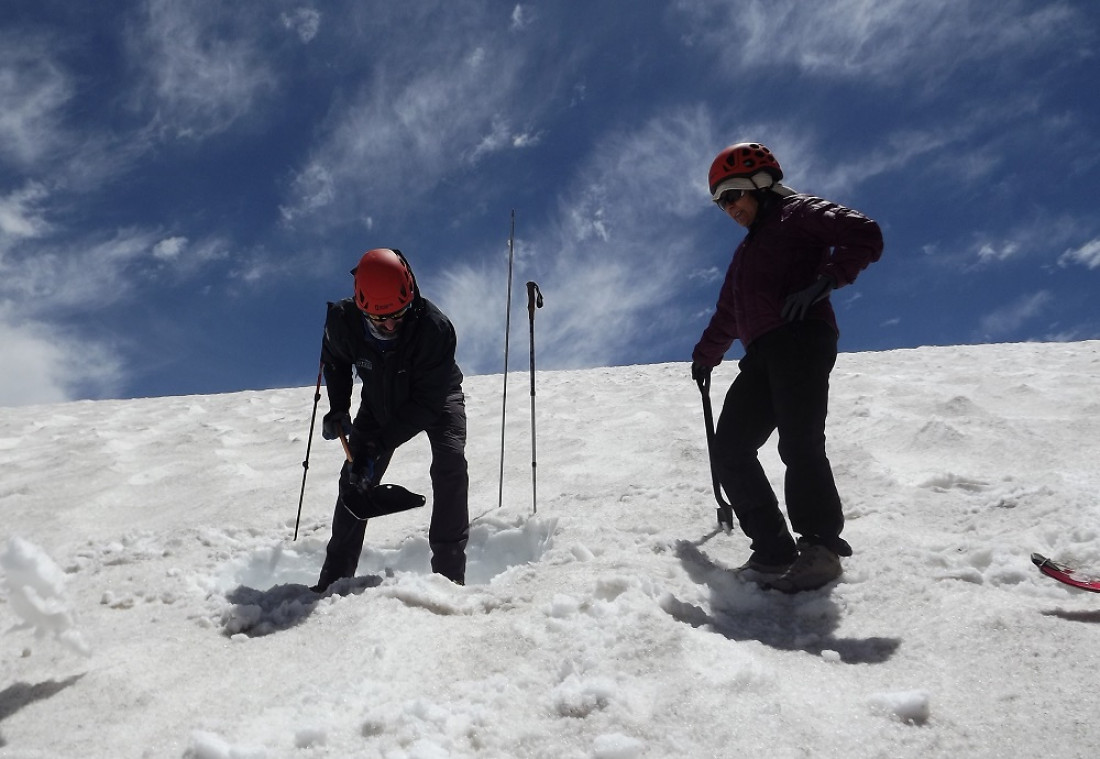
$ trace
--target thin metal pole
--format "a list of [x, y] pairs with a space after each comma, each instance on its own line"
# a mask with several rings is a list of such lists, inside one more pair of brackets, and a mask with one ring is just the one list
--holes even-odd
[[320, 391], [323, 369], [323, 360], [320, 364], [314, 398], [313, 408], [307, 441], [307, 446], [305, 458], [302, 463], [303, 469], [302, 483], [293, 539], [296, 541], [298, 533], [306, 483], [306, 479], [308, 472], [310, 452], [313, 432], [318, 404], [321, 396]]
[[535, 352], [534, 325], [535, 309], [543, 307], [543, 297], [541, 291], [536, 283], [532, 281], [527, 281], [530, 342], [530, 379], [532, 446], [532, 497], [533, 513], [537, 513], [537, 480], [536, 476], [537, 462], [536, 450], [535, 385]]
[[514, 258], [515, 210], [511, 211], [511, 227], [508, 244], [509, 248], [506, 317], [503, 380], [500, 465], [498, 499], [498, 509], [503, 505], [503, 490], [505, 451], [505, 431], [507, 403], [509, 349], [510, 322]]

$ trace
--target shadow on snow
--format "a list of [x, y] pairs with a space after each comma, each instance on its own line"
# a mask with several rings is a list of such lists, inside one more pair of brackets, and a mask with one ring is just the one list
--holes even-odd
[[900, 639], [879, 637], [860, 639], [834, 637], [840, 611], [826, 589], [788, 596], [775, 591], [763, 591], [753, 583], [738, 576], [736, 572], [715, 562], [701, 551], [696, 543], [681, 540], [676, 546], [676, 554], [692, 581], [709, 588], [711, 594], [710, 611], [674, 598], [666, 599], [662, 604], [665, 611], [678, 621], [697, 627], [706, 627], [731, 640], [754, 640], [779, 650], [790, 651], [800, 650], [816, 655], [829, 651], [836, 652], [844, 663], [876, 664], [886, 662], [900, 646]]

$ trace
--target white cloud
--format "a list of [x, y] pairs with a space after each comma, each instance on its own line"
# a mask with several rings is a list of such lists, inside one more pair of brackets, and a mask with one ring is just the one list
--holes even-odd
[[280, 206], [280, 214], [285, 222], [292, 223], [302, 216], [307, 216], [316, 211], [327, 206], [337, 198], [336, 185], [337, 181], [330, 169], [321, 163], [314, 160], [294, 177], [291, 188], [294, 201]]
[[[430, 26], [447, 32], [365, 40], [376, 49], [359, 90], [338, 101], [318, 142], [290, 184], [282, 209], [283, 219], [293, 222], [307, 215], [314, 221], [337, 223], [361, 217], [367, 208], [374, 218], [411, 209], [449, 177], [458, 176], [491, 155], [506, 150], [522, 149], [538, 142], [538, 130], [533, 125], [545, 103], [531, 92], [529, 85], [520, 75], [527, 63], [525, 50], [491, 36], [482, 39], [451, 30], [445, 18]], [[454, 23], [482, 28], [489, 23], [481, 17]], [[417, 55], [396, 54], [397, 49], [416, 48]]]
[[920, 87], [932, 91], [942, 79], [974, 61], [998, 59], [1011, 52], [1018, 57], [1044, 48], [1063, 47], [1075, 36], [1076, 12], [1069, 4], [1044, 4], [1037, 7], [1017, 0], [1006, 0], [993, 7], [981, 0], [961, 0], [950, 3], [915, 3], [908, 0], [838, 0], [828, 3], [783, 3], [761, 0], [728, 3], [721, 0], [681, 0], [677, 7], [692, 20], [691, 28], [707, 30], [691, 33], [689, 43], [703, 42], [725, 61], [725, 69], [743, 75], [743, 67], [794, 66], [812, 75], [891, 84], [900, 76], [910, 80], [917, 72]]
[[49, 46], [43, 41], [32, 37], [28, 39], [11, 34], [0, 34], [0, 142], [0, 158], [21, 166], [30, 166], [55, 149], [63, 139], [62, 110], [75, 92], [70, 76], [50, 57]]
[[532, 21], [530, 8], [521, 4], [517, 4], [514, 8], [511, 15], [511, 27], [513, 31], [519, 31], [529, 27]]
[[1073, 264], [1078, 264], [1083, 265], [1090, 269], [1100, 268], [1100, 238], [1096, 238], [1077, 248], [1068, 250], [1060, 257], [1058, 261], [1060, 266], [1066, 267]]
[[154, 258], [166, 261], [176, 260], [187, 246], [188, 241], [187, 237], [177, 236], [164, 239], [155, 244], [152, 251]]
[[233, 19], [219, 2], [179, 3], [170, 0], [149, 0], [147, 23], [140, 37], [133, 41], [134, 57], [140, 59], [150, 79], [142, 94], [153, 101], [146, 104], [156, 115], [157, 127], [176, 137], [202, 138], [223, 131], [251, 110], [257, 100], [275, 88], [276, 82], [257, 37], [235, 32], [234, 26], [247, 26], [249, 19]]
[[[1031, 214], [1027, 217], [1018, 219], [1010, 228], [998, 228], [995, 234], [981, 230], [969, 233], [973, 241], [961, 247], [961, 256], [944, 256], [943, 260], [951, 264], [959, 265], [968, 270], [977, 270], [1027, 258], [1052, 258], [1058, 254], [1054, 252], [1068, 240], [1078, 238], [1082, 225], [1081, 220], [1069, 215], [1052, 216], [1048, 215]], [[1077, 251], [1068, 251], [1056, 260], [1063, 267], [1085, 251], [1086, 259], [1076, 261], [1087, 264], [1087, 246]]]
[[980, 262], [984, 263], [1005, 261], [1014, 257], [1020, 253], [1021, 249], [1020, 245], [1014, 241], [1002, 241], [997, 244], [988, 242], [981, 244], [978, 248], [976, 254]]
[[174, 277], [195, 275], [205, 264], [228, 257], [228, 246], [218, 238], [208, 238], [194, 243], [184, 236], [165, 237], [155, 229], [128, 228], [115, 231], [110, 236], [60, 237], [35, 241], [33, 245], [21, 246], [3, 258], [3, 276], [0, 280], [0, 297], [11, 299], [29, 313], [41, 316], [59, 309], [91, 312], [125, 300], [138, 287], [157, 278], [165, 268], [170, 268]]
[[1009, 336], [1027, 322], [1039, 316], [1054, 299], [1053, 294], [1045, 289], [1029, 295], [1022, 296], [1009, 304], [988, 314], [981, 319], [980, 326], [982, 339], [996, 339]]
[[[682, 325], [654, 324], [649, 313], [669, 306], [699, 269], [695, 240], [678, 225], [669, 223], [669, 217], [692, 218], [709, 211], [704, 177], [715, 140], [705, 109], [695, 109], [648, 121], [629, 133], [610, 133], [597, 144], [559, 200], [555, 220], [518, 241], [512, 335], [527, 318], [522, 282], [536, 280], [546, 296], [537, 349], [547, 367], [571, 368], [609, 365], [679, 338]], [[451, 265], [437, 295], [459, 329], [460, 349], [466, 370], [477, 373], [499, 371], [504, 337], [499, 327], [507, 287], [505, 249], [500, 258], [483, 265]], [[623, 202], [623, 198], [644, 198], [644, 203]]]
[[305, 7], [300, 7], [288, 13], [283, 13], [280, 17], [285, 28], [294, 31], [302, 42], [307, 44], [313, 40], [319, 32], [321, 19], [321, 14], [313, 8]]
[[17, 322], [11, 319], [11, 304], [0, 304], [0, 343], [3, 347], [4, 359], [0, 364], [0, 406], [14, 406], [63, 402], [71, 399], [114, 393], [122, 374], [120, 360], [106, 347], [60, 329], [34, 322]]
[[9, 240], [39, 237], [50, 229], [39, 206], [49, 195], [43, 184], [36, 182], [29, 182], [22, 189], [14, 191], [8, 195], [0, 198], [0, 255], [4, 251]]
[[39, 314], [54, 309], [94, 310], [122, 299], [134, 284], [126, 271], [130, 263], [150, 254], [157, 236], [146, 230], [120, 230], [110, 238], [98, 240], [69, 240], [35, 245], [29, 255], [8, 258], [6, 275], [0, 286], [0, 296], [11, 297], [22, 303], [24, 308]]

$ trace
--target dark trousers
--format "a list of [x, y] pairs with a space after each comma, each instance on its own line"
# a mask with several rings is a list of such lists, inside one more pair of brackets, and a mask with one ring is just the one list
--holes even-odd
[[761, 560], [778, 563], [789, 561], [796, 555], [795, 542], [779, 508], [777, 499], [757, 455], [774, 431], [778, 430], [778, 451], [785, 466], [784, 495], [792, 530], [807, 542], [825, 544], [842, 556], [852, 551], [839, 537], [844, 525], [842, 508], [825, 448], [825, 425], [828, 407], [829, 378], [837, 356], [837, 335], [829, 324], [815, 320], [790, 323], [751, 342], [738, 366], [740, 371], [726, 395], [716, 430], [715, 467], [744, 533], [751, 539], [755, 556]]
[[[443, 412], [434, 424], [425, 430], [430, 444], [432, 459], [429, 471], [433, 493], [429, 540], [432, 556], [432, 571], [443, 575], [460, 584], [464, 582], [466, 561], [465, 552], [469, 528], [468, 503], [468, 470], [464, 451], [466, 439], [466, 418], [463, 394], [458, 392], [448, 398]], [[348, 484], [348, 467], [346, 463], [340, 475], [340, 494], [335, 505], [331, 535], [318, 585], [323, 589], [338, 579], [354, 576], [365, 539], [366, 520], [355, 516], [356, 504], [362, 496]], [[394, 453], [390, 451], [380, 454], [375, 463], [373, 478], [375, 484], [380, 483]], [[371, 432], [360, 432], [361, 420], [357, 419], [350, 445], [355, 458], [358, 454], [356, 443]]]

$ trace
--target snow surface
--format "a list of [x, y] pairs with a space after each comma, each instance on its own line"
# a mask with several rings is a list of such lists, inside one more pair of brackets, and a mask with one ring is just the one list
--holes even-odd
[[[730, 574], [749, 552], [744, 536], [716, 534], [699, 396], [684, 364], [541, 373], [537, 377], [538, 509], [532, 516], [530, 405], [526, 374], [516, 374], [509, 395], [504, 506], [498, 509], [501, 376], [467, 379], [473, 515], [468, 587], [458, 587], [428, 573], [427, 508], [372, 521], [358, 576], [321, 598], [307, 591], [321, 564], [341, 456], [340, 445], [314, 439], [299, 538], [292, 541], [314, 387], [211, 396], [72, 403], [0, 410], [0, 568], [0, 689], [0, 757], [408, 757], [874, 757], [1092, 757], [1100, 741], [1093, 694], [1100, 664], [1100, 596], [1070, 589], [1042, 576], [1028, 561], [1031, 551], [1100, 568], [1100, 342], [931, 348], [840, 356], [834, 376], [829, 449], [849, 520], [845, 535], [856, 551], [834, 588], [794, 596], [762, 591]], [[398, 452], [389, 479], [426, 492], [427, 448], [422, 436]], [[736, 367], [729, 362], [715, 371], [716, 406]], [[775, 485], [782, 476], [773, 440], [762, 454]]]

